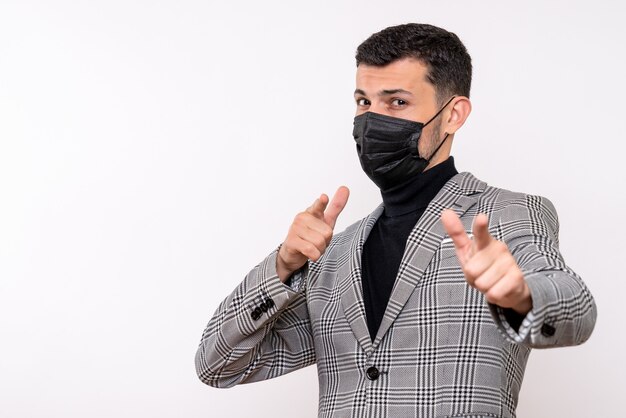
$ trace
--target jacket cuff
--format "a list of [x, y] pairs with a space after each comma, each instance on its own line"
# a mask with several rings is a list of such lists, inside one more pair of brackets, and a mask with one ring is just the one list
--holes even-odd
[[259, 266], [258, 272], [255, 278], [256, 283], [250, 283], [251, 287], [253, 291], [248, 293], [245, 304], [248, 308], [250, 316], [254, 321], [262, 320], [264, 322], [289, 306], [293, 300], [298, 298], [300, 288], [304, 288], [303, 284], [309, 269], [304, 268], [299, 270], [300, 274], [300, 287], [296, 289], [284, 283], [279, 279], [276, 269], [276, 261], [278, 250], [275, 250], [262, 261]]
[[[521, 321], [518, 330], [509, 320], [511, 316], [506, 314], [508, 309], [492, 304], [488, 306], [498, 326], [508, 339], [514, 342], [534, 347], [560, 346], [561, 333], [556, 323], [557, 318], [552, 318], [549, 314], [551, 308], [558, 299], [556, 286], [552, 279], [555, 274], [550, 272], [537, 272], [525, 274], [525, 279], [530, 291], [532, 300], [532, 308]], [[519, 323], [519, 318], [515, 322]]]

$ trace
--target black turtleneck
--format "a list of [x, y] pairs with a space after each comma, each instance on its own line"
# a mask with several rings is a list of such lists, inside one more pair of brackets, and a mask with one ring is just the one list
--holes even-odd
[[407, 238], [428, 205], [447, 181], [457, 174], [453, 158], [451, 157], [445, 161], [423, 172], [404, 183], [387, 190], [381, 190], [384, 207], [384, 212], [376, 222], [365, 243], [362, 255], [362, 284], [367, 323], [371, 338], [374, 340], [386, 309], [404, 251]]

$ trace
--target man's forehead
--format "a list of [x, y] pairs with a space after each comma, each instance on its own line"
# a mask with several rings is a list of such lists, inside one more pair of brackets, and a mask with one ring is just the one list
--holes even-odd
[[379, 94], [394, 90], [399, 93], [403, 91], [410, 92], [419, 89], [421, 84], [428, 83], [426, 76], [429, 69], [424, 64], [417, 60], [412, 58], [407, 58], [398, 60], [384, 66], [374, 66], [365, 64], [361, 64], [357, 67], [356, 78], [356, 86], [362, 93], [371, 94]]

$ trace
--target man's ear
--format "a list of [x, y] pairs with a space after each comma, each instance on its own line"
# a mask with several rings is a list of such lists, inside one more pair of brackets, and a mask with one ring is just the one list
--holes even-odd
[[471, 112], [472, 107], [469, 98], [462, 96], [458, 96], [453, 100], [449, 106], [449, 110], [443, 127], [443, 131], [448, 134], [454, 134], [465, 122]]

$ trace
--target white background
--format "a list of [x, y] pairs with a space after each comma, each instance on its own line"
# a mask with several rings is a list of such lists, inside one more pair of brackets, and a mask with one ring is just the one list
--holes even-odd
[[470, 171], [492, 185], [548, 196], [558, 208], [561, 222], [561, 248], [567, 262], [585, 279], [598, 303], [599, 317], [593, 337], [581, 347], [533, 351], [520, 397], [519, 417], [614, 417], [623, 413], [626, 331], [624, 312], [624, 135], [625, 13], [621, 1], [462, 1], [338, 1], [292, 2], [256, 1], [20, 1], [0, 1], [0, 417], [316, 417], [318, 385], [314, 366], [268, 382], [221, 390], [202, 385], [195, 375], [193, 359], [201, 333], [219, 302], [241, 281], [244, 275], [282, 241], [292, 218], [322, 192], [331, 193], [342, 183], [350, 187], [353, 194], [337, 225], [340, 230], [369, 213], [380, 202], [377, 190], [360, 169], [351, 137], [356, 46], [370, 34], [390, 25], [412, 21], [434, 23], [458, 34], [474, 59], [473, 114], [456, 137], [453, 151], [459, 171]]

